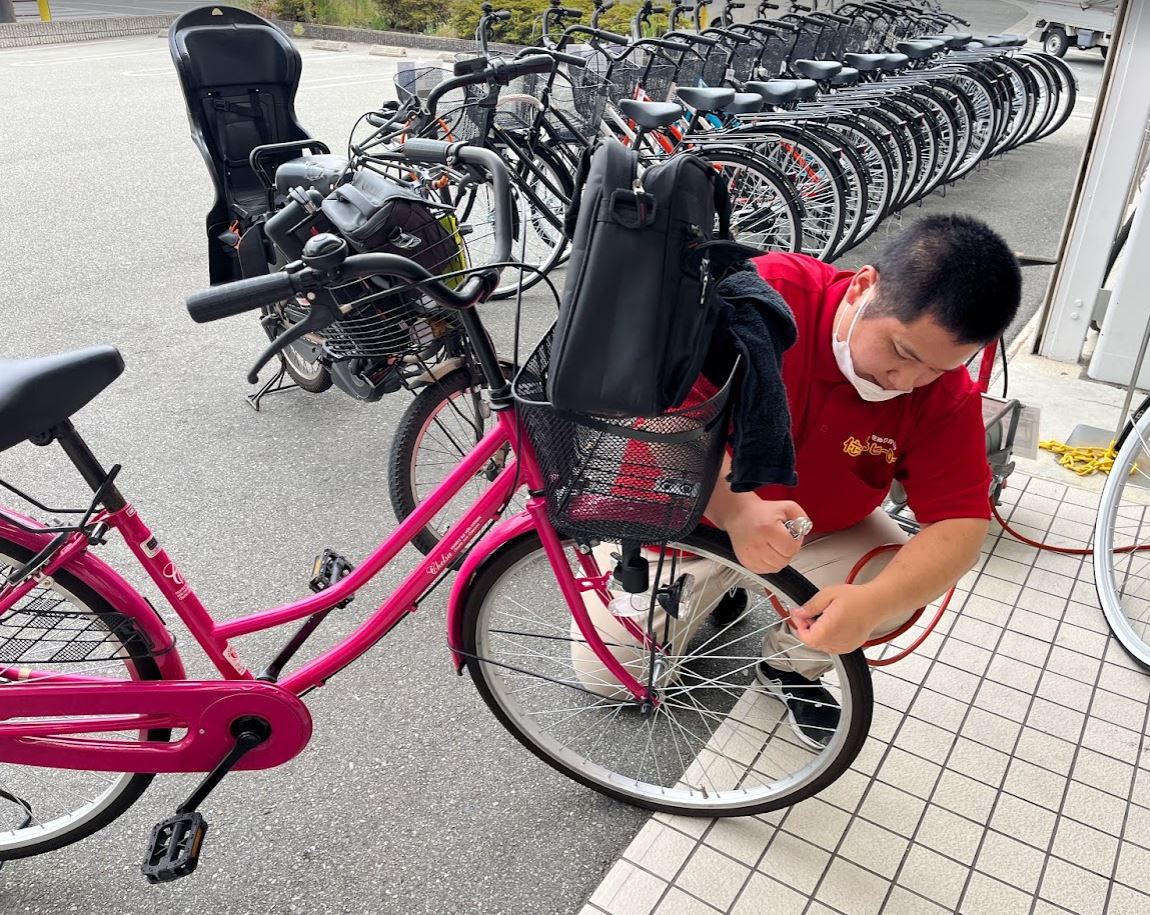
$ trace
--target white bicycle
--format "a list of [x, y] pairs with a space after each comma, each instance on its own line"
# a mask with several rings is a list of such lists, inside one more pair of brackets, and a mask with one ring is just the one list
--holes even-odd
[[1148, 395], [1131, 416], [1116, 444], [1117, 454], [1099, 502], [1094, 539], [1094, 569], [1097, 592], [1106, 620], [1119, 641], [1135, 660], [1150, 669], [1150, 399]]

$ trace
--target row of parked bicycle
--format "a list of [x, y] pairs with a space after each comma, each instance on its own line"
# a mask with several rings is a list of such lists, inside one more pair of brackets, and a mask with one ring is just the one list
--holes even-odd
[[[650, 159], [689, 149], [712, 160], [725, 174], [737, 207], [734, 229], [749, 245], [802, 252], [831, 261], [869, 237], [882, 219], [967, 174], [985, 160], [1057, 131], [1073, 109], [1077, 91], [1070, 70], [1054, 57], [1023, 51], [1024, 35], [974, 39], [970, 33], [940, 31], [956, 26], [956, 17], [903, 4], [843, 4], [838, 12], [790, 13], [776, 20], [760, 18], [777, 4], [760, 2], [756, 21], [730, 22], [741, 3], [727, 3], [712, 27], [691, 32], [674, 28], [685, 11], [697, 15], [710, 1], [676, 6], [667, 13], [668, 29], [657, 37], [648, 34], [656, 11], [650, 0], [638, 9], [629, 40], [601, 30], [597, 22], [611, 0], [598, 0], [587, 26], [580, 13], [553, 2], [541, 17], [541, 47], [523, 50], [520, 57], [543, 50], [571, 54], [553, 71], [519, 77], [505, 87], [461, 87], [441, 68], [410, 69], [396, 78], [401, 105], [387, 128], [422, 111], [421, 128], [507, 150], [521, 182], [525, 224], [536, 228], [528, 243], [528, 263], [545, 271], [561, 261], [565, 239], [555, 231], [581, 147], [606, 134], [637, 145]], [[476, 34], [482, 48], [502, 13], [486, 12]], [[571, 22], [557, 38], [554, 27]]]

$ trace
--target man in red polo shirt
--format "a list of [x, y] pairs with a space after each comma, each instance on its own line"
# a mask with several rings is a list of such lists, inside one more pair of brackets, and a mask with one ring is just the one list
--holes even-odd
[[[875, 263], [850, 274], [803, 255], [773, 253], [755, 260], [760, 275], [782, 295], [794, 313], [799, 338], [783, 357], [783, 374], [796, 453], [797, 486], [766, 486], [753, 492], [733, 493], [727, 483], [729, 456], [706, 512], [708, 521], [725, 530], [743, 567], [755, 572], [773, 572], [789, 564], [822, 590], [794, 614], [795, 630], [779, 625], [764, 640], [764, 659], [756, 668], [760, 684], [786, 704], [794, 732], [811, 747], [826, 745], [840, 718], [836, 701], [817, 680], [831, 665], [826, 655], [848, 653], [903, 624], [915, 610], [938, 598], [975, 564], [988, 527], [990, 474], [986, 459], [980, 396], [964, 366], [987, 342], [999, 338], [1017, 313], [1022, 277], [1015, 257], [1002, 239], [981, 222], [958, 215], [921, 219], [889, 244]], [[903, 484], [922, 531], [909, 540], [880, 507], [894, 479]], [[731, 573], [702, 575], [691, 569], [706, 588], [694, 598], [708, 610], [721, 602]], [[582, 682], [605, 692], [610, 678], [595, 659], [572, 652]], [[695, 612], [672, 637], [674, 643], [686, 645], [708, 614]], [[847, 585], [852, 568], [872, 549], [888, 544], [905, 544], [871, 562]], [[783, 523], [808, 517], [814, 526], [808, 537], [796, 539]], [[590, 608], [606, 633], [619, 639], [618, 626], [600, 606]]]

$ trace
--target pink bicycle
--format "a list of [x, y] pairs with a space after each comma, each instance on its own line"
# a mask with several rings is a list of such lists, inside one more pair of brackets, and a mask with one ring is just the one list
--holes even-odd
[[[338, 317], [338, 305], [324, 290], [366, 277], [455, 309], [479, 355], [498, 422], [426, 500], [357, 566], [330, 552], [317, 560], [312, 596], [225, 622], [214, 621], [161, 543], [116, 485], [118, 466], [106, 472], [69, 419], [119, 375], [124, 362], [111, 346], [0, 364], [0, 450], [24, 441], [60, 445], [94, 494], [74, 524], [47, 526], [11, 510], [0, 511], [0, 861], [59, 848], [105, 827], [137, 800], [156, 773], [206, 772], [192, 796], [152, 831], [142, 871], [151, 882], [177, 879], [195, 870], [207, 826], [198, 808], [227, 772], [274, 767], [302, 752], [311, 734], [311, 714], [301, 698], [369, 650], [447, 576], [460, 558], [447, 613], [448, 642], [457, 673], [466, 667], [488, 705], [511, 733], [544, 762], [596, 791], [650, 809], [697, 816], [747, 815], [792, 804], [824, 788], [849, 766], [867, 735], [872, 705], [869, 675], [861, 653], [834, 658], [824, 681], [842, 707], [839, 725], [822, 748], [796, 741], [782, 706], [754, 678], [764, 634], [814, 590], [792, 570], [761, 577], [741, 568], [722, 533], [696, 527], [719, 464], [730, 382], [707, 403], [646, 420], [564, 415], [546, 404], [547, 338], [509, 384], [475, 308], [497, 286], [499, 266], [509, 261], [511, 208], [505, 167], [490, 150], [413, 139], [396, 155], [434, 167], [466, 170], [491, 182], [496, 200], [496, 262], [445, 282], [406, 258], [383, 254], [354, 255], [334, 236], [315, 236], [301, 260], [280, 273], [213, 288], [190, 297], [187, 308], [198, 321], [215, 320], [295, 295], [310, 303], [313, 327]], [[499, 454], [499, 474], [385, 602], [339, 644], [289, 670], [289, 662], [326, 614], [346, 604]], [[151, 605], [94, 552], [114, 532], [120, 535], [219, 673], [218, 679], [189, 679], [171, 633]], [[726, 588], [745, 588], [746, 607], [699, 627], [688, 645], [668, 640], [669, 619], [713, 608], [710, 584], [677, 573], [684, 556], [712, 558]], [[591, 549], [601, 542], [620, 543], [616, 576], [647, 611], [617, 619], [621, 629], [597, 628], [589, 613], [620, 594]], [[233, 644], [239, 637], [296, 622], [303, 623], [261, 673], [254, 675]], [[500, 514], [521, 487], [528, 493], [526, 510], [500, 522]], [[604, 673], [597, 680], [572, 660], [580, 653]]]

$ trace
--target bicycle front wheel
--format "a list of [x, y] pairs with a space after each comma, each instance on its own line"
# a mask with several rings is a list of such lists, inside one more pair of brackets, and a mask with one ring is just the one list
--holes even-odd
[[[15, 678], [27, 683], [65, 673], [129, 680], [156, 680], [162, 678], [158, 666], [128, 616], [118, 613], [110, 604], [68, 572], [62, 570], [52, 576], [50, 585], [36, 588], [0, 617], [0, 693], [4, 683]], [[98, 831], [127, 810], [155, 777], [148, 774], [49, 769], [0, 762], [0, 860], [27, 857], [60, 848]], [[26, 548], [0, 539], [0, 575], [6, 576], [33, 556]], [[123, 737], [167, 743], [172, 733], [166, 729], [125, 731]], [[103, 741], [118, 739], [119, 734], [105, 732], [86, 736]], [[71, 734], [79, 752], [86, 734]]]
[[1094, 531], [1094, 568], [1096, 588], [1105, 619], [1119, 642], [1136, 661], [1150, 669], [1150, 411], [1139, 412], [1132, 426], [1128, 427], [1101, 495]]
[[[538, 536], [531, 533], [502, 547], [491, 557], [468, 590], [464, 618], [463, 646], [471, 676], [498, 720], [537, 757], [575, 781], [619, 800], [657, 811], [707, 817], [750, 815], [783, 808], [819, 792], [847, 769], [860, 750], [869, 729], [873, 704], [869, 673], [861, 653], [819, 657], [827, 669], [821, 680], [842, 712], [825, 746], [814, 749], [798, 738], [788, 722], [788, 709], [759, 684], [755, 670], [763, 657], [764, 637], [784, 624], [779, 612], [796, 607], [815, 594], [814, 587], [795, 571], [761, 577], [741, 567], [724, 534], [700, 530], [669, 548], [707, 561], [702, 579], [696, 573], [693, 595], [713, 593], [719, 581], [721, 589], [745, 588], [747, 607], [733, 619], [716, 620], [707, 606], [680, 608], [680, 621], [692, 613], [708, 614], [694, 627], [688, 644], [672, 644], [652, 664], [650, 674], [635, 675], [653, 688], [654, 703], [648, 708], [589, 679], [572, 661], [586, 644], [571, 629], [571, 616]], [[564, 546], [574, 569], [575, 545]], [[653, 586], [660, 571], [651, 563]]]

